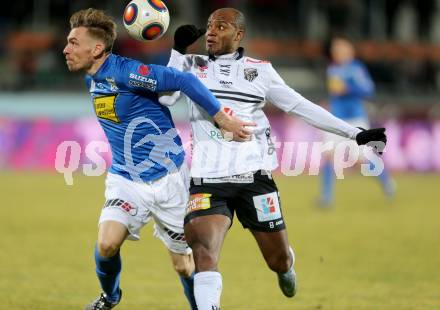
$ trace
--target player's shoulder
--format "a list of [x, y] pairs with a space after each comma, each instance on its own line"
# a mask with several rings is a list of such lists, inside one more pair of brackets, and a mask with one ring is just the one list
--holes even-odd
[[274, 74], [275, 69], [273, 67], [270, 61], [258, 59], [246, 56], [244, 56], [242, 62], [243, 60], [243, 65], [246, 71], [247, 69], [252, 70], [256, 70], [260, 72], [264, 72], [264, 75], [270, 75]]
[[361, 60], [357, 59], [353, 59], [351, 63], [350, 64], [352, 67], [365, 69], [366, 67], [366, 66]]
[[264, 67], [270, 67], [272, 66], [270, 61], [266, 60], [264, 60], [253, 58], [248, 56], [244, 56], [246, 57], [243, 57], [243, 61], [245, 65], [252, 65]]
[[114, 69], [119, 71], [118, 74], [126, 76], [124, 75], [130, 76], [134, 75], [147, 76], [156, 74], [157, 71], [167, 67], [159, 65], [153, 64], [145, 64], [138, 60], [118, 55], [111, 54], [114, 55]]
[[133, 72], [136, 68], [140, 66], [140, 62], [134, 59], [114, 54], [111, 54], [112, 68], [117, 78], [123, 78], [127, 76], [128, 74]]
[[245, 76], [250, 74], [251, 75], [257, 75], [261, 77], [259, 81], [266, 82], [271, 80], [275, 77], [279, 75], [278, 74], [270, 61], [258, 59], [246, 56], [242, 59], [243, 63], [244, 71]]
[[141, 62], [141, 61], [134, 59], [118, 55], [112, 54], [113, 55], [114, 63], [115, 68], [122, 70], [120, 69], [131, 70], [136, 69], [142, 66], [149, 67], [150, 67], [150, 65], [146, 65]]

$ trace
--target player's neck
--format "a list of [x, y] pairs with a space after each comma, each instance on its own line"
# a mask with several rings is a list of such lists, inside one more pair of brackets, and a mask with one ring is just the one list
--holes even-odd
[[96, 59], [94, 63], [93, 62], [92, 66], [85, 72], [90, 75], [94, 75], [96, 73], [106, 60], [110, 54], [109, 53], [107, 54], [103, 54], [100, 58]]
[[217, 57], [225, 55], [228, 55], [233, 54], [237, 52], [238, 47], [236, 48], [230, 48], [227, 50], [222, 51], [222, 52], [217, 55], [214, 55]]
[[225, 51], [223, 51], [220, 53], [212, 55], [215, 58], [221, 59], [225, 59], [230, 57], [234, 57], [234, 55], [238, 52], [238, 48], [236, 49], [232, 49]]

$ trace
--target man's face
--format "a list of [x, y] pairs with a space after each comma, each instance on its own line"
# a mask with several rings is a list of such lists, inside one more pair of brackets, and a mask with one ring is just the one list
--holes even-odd
[[206, 40], [206, 48], [209, 54], [215, 55], [219, 55], [231, 53], [235, 51], [238, 47], [241, 40], [243, 36], [243, 30], [238, 29], [235, 23], [235, 19], [233, 14], [229, 12], [222, 12], [216, 11], [209, 17], [207, 25]]
[[354, 48], [352, 44], [348, 41], [344, 39], [335, 39], [332, 41], [331, 48], [331, 54], [333, 61], [339, 64], [342, 64], [351, 61], [354, 57]]
[[71, 30], [67, 38], [67, 44], [63, 51], [66, 59], [66, 63], [69, 71], [73, 72], [82, 70], [86, 71], [91, 68], [94, 62], [94, 57], [96, 52], [97, 46], [97, 40], [90, 36], [86, 27], [78, 27]]

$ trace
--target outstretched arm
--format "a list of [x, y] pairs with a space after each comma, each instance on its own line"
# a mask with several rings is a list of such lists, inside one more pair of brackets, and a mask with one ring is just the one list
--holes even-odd
[[286, 85], [273, 85], [266, 94], [266, 99], [289, 114], [298, 116], [311, 125], [322, 130], [330, 132], [347, 138], [354, 139], [361, 130], [334, 116], [326, 110], [306, 99], [298, 93]]
[[360, 145], [366, 144], [373, 141], [377, 141], [386, 143], [385, 129], [379, 128], [368, 130], [357, 128], [338, 118], [319, 106], [311, 102], [286, 85], [279, 75], [273, 69], [273, 81], [266, 94], [266, 100], [272, 103], [289, 114], [298, 116], [313, 126], [322, 130], [326, 131], [348, 138], [355, 140]]

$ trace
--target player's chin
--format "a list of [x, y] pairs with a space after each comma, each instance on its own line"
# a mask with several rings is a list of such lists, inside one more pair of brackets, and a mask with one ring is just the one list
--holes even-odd
[[206, 48], [207, 52], [211, 55], [218, 55], [219, 51], [219, 49], [214, 46], [216, 45], [207, 45]]
[[67, 67], [70, 72], [74, 72], [79, 71], [78, 67], [71, 63], [67, 63]]

